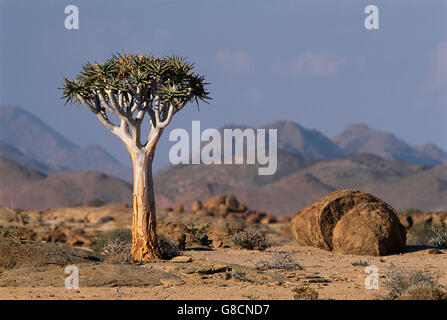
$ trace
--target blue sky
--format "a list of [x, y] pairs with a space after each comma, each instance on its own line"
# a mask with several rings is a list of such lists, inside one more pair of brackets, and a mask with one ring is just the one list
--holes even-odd
[[[199, 112], [193, 104], [176, 116], [170, 128], [190, 128], [192, 120], [201, 120], [202, 129], [210, 127], [218, 128], [229, 123], [257, 126], [278, 120], [292, 120], [308, 128], [315, 128], [331, 137], [342, 131], [347, 124], [362, 122], [374, 128], [391, 132], [413, 144], [434, 143], [447, 150], [446, 102], [447, 76], [447, 1], [373, 1], [266, 1], [257, 0], [234, 1], [217, 0], [161, 1], [80, 1], [42, 0], [38, 1], [4, 0], [0, 3], [0, 37], [2, 45], [0, 52], [0, 104], [18, 104], [38, 117], [79, 145], [99, 144], [125, 164], [131, 165], [126, 151], [119, 140], [111, 134], [85, 109], [63, 104], [59, 97], [62, 77], [73, 77], [88, 60], [103, 61], [115, 52], [124, 50], [140, 54], [168, 55], [173, 54], [187, 56], [196, 62], [196, 70], [208, 78], [213, 99], [210, 105], [203, 105]], [[365, 30], [364, 25], [364, 9], [370, 3], [379, 7], [380, 30]], [[79, 7], [79, 30], [66, 30], [64, 7], [71, 4]], [[169, 147], [167, 130], [157, 149], [158, 167], [166, 163]]]

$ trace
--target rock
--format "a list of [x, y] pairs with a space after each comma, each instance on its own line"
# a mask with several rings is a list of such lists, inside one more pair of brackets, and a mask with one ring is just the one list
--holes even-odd
[[220, 204], [225, 205], [226, 201], [226, 196], [220, 195], [216, 196], [215, 196], [206, 200], [202, 203], [203, 207], [208, 209], [217, 208]]
[[277, 221], [275, 217], [267, 216], [263, 218], [260, 221], [261, 224], [265, 224], [276, 223]]
[[230, 195], [225, 197], [225, 203], [224, 203], [226, 207], [227, 207], [229, 211], [233, 211], [236, 212], [240, 209], [239, 207], [239, 203], [235, 196]]
[[423, 251], [425, 255], [426, 254], [429, 255], [438, 254], [442, 254], [442, 252], [440, 250], [432, 248], [428, 249]]
[[247, 223], [259, 223], [261, 221], [262, 217], [258, 212], [255, 212], [246, 217], [246, 219], [245, 219]]
[[222, 229], [213, 229], [209, 230], [208, 235], [209, 238], [212, 242], [212, 246], [213, 248], [217, 248], [225, 246], [231, 246], [232, 244], [232, 240], [231, 242], [232, 235], [236, 232], [240, 230], [236, 228], [224, 228]]
[[99, 219], [97, 223], [100, 224], [107, 223], [115, 220], [115, 218], [111, 216], [110, 216], [106, 215], [108, 216], [104, 216]]
[[238, 209], [233, 211], [237, 212], [243, 212], [247, 210], [247, 206], [243, 204], [239, 203], [238, 207], [236, 208]]
[[291, 221], [291, 217], [287, 216], [279, 216], [277, 217], [276, 218], [278, 223], [289, 223]]
[[222, 204], [218, 206], [216, 211], [218, 216], [222, 217], [226, 217], [226, 216], [229, 212], [229, 207], [223, 204]]
[[172, 286], [183, 285], [185, 282], [183, 280], [174, 278], [168, 278], [166, 279], [160, 279], [160, 282], [165, 286]]
[[399, 220], [396, 211], [388, 204], [372, 195], [352, 190], [338, 190], [310, 205], [295, 214], [291, 221], [291, 230], [300, 245], [311, 246], [343, 254], [366, 255], [378, 256], [401, 252], [405, 249], [406, 235], [406, 230]]
[[184, 212], [184, 206], [181, 204], [179, 204], [173, 208], [173, 211], [176, 212]]
[[201, 275], [207, 275], [224, 272], [227, 271], [231, 271], [231, 267], [224, 265], [216, 264], [218, 265], [207, 266], [199, 267], [195, 272]]
[[197, 211], [196, 210], [196, 214], [199, 216], [214, 216], [214, 212], [211, 211], [207, 209], [201, 209]]
[[177, 239], [178, 247], [179, 250], [184, 251], [186, 248], [186, 234], [184, 233], [180, 233], [182, 234], [178, 235]]
[[192, 258], [189, 256], [178, 256], [173, 258], [169, 261], [171, 262], [178, 263], [187, 263], [192, 262]]
[[67, 239], [67, 236], [65, 232], [64, 231], [66, 230], [60, 230], [62, 229], [57, 226], [55, 228], [46, 234], [43, 235], [39, 240], [47, 242], [57, 243], [58, 242], [65, 243]]
[[192, 204], [192, 209], [191, 207], [192, 212], [196, 212], [201, 209], [203, 208], [202, 203], [201, 201], [197, 201]]
[[157, 233], [163, 236], [169, 240], [177, 242], [180, 250], [184, 250], [187, 245], [189, 246], [195, 243], [194, 237], [188, 230], [187, 226], [181, 222], [175, 223], [177, 222], [172, 222], [164, 223], [160, 222], [157, 227]]
[[91, 240], [80, 234], [72, 234], [74, 235], [70, 235], [67, 237], [66, 244], [70, 246], [88, 246], [91, 244]]

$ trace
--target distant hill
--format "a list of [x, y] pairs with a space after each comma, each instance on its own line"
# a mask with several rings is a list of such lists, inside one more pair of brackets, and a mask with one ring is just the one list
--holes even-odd
[[[447, 153], [435, 145], [413, 146], [389, 133], [372, 129], [363, 124], [351, 125], [331, 140], [316, 129], [307, 129], [292, 121], [280, 121], [264, 125], [263, 129], [278, 129], [278, 171], [272, 176], [258, 176], [258, 165], [168, 165], [155, 175], [155, 189], [158, 206], [165, 207], [181, 202], [187, 207], [197, 200], [220, 194], [233, 194], [252, 208], [272, 214], [292, 214], [335, 189], [350, 188], [373, 193], [389, 202], [400, 211], [411, 207], [423, 210], [447, 210], [447, 180], [446, 173]], [[42, 208], [77, 204], [98, 198], [108, 201], [130, 201], [131, 189], [129, 184], [109, 175], [130, 180], [130, 168], [126, 168], [100, 147], [96, 146], [79, 147], [49, 127], [39, 119], [23, 109], [13, 106], [1, 106], [0, 111], [0, 200], [0, 205], [27, 208]], [[238, 128], [246, 130], [246, 126], [227, 125], [219, 130]]]
[[48, 173], [51, 171], [48, 166], [36, 160], [29, 158], [25, 155], [19, 150], [11, 145], [5, 142], [0, 140], [0, 157], [11, 160], [15, 162], [24, 166], [35, 168], [41, 172]]
[[[169, 165], [158, 173], [154, 178], [154, 183], [156, 192], [165, 198], [177, 202], [181, 202], [188, 206], [198, 199], [205, 199], [213, 195], [225, 193], [231, 193], [237, 190], [251, 189], [272, 183], [303, 169], [313, 165], [320, 160], [310, 159], [295, 155], [286, 152], [278, 151], [278, 164], [276, 174], [262, 176], [258, 174], [258, 165], [216, 165], [212, 164], [208, 165], [203, 164], [193, 165]], [[166, 201], [164, 204], [169, 205]]]
[[69, 172], [46, 175], [34, 169], [26, 167], [4, 158], [0, 158], [0, 206], [4, 206], [12, 208], [29, 209], [41, 209], [79, 205], [94, 200], [100, 199], [105, 202], [124, 202], [129, 203], [131, 198], [132, 189], [130, 184], [117, 178], [100, 173], [94, 172]]
[[365, 153], [369, 153], [377, 155], [384, 158], [391, 158], [401, 160], [412, 163], [431, 165], [439, 165], [447, 162], [447, 153], [433, 145], [428, 145], [420, 147], [413, 147], [404, 141], [399, 139], [393, 134], [372, 129], [364, 124], [351, 124], [341, 133], [333, 138], [333, 142], [337, 144], [346, 154]]
[[426, 211], [447, 211], [447, 166], [444, 165], [425, 170], [412, 175], [389, 181], [377, 181], [371, 184], [367, 184], [363, 187], [363, 191], [370, 192], [378, 196], [391, 204], [396, 208], [403, 210], [409, 208], [417, 208]]
[[[95, 146], [79, 147], [69, 140], [51, 128], [38, 118], [25, 110], [17, 106], [0, 106], [0, 140], [14, 148], [8, 150], [3, 148], [1, 156], [16, 161], [45, 172], [76, 171], [85, 170], [93, 170], [116, 176], [127, 180], [131, 180], [131, 170], [120, 163], [112, 156], [99, 146]], [[21, 161], [17, 152], [20, 152]]]
[[302, 171], [314, 176], [324, 183], [338, 189], [347, 188], [358, 189], [368, 184], [375, 183], [384, 183], [388, 181], [392, 181], [413, 175], [417, 173], [425, 171], [432, 167], [424, 165], [411, 164], [400, 160], [390, 159], [385, 159], [372, 154], [352, 154], [344, 157], [322, 161]]
[[343, 155], [343, 151], [338, 146], [322, 133], [314, 129], [306, 129], [294, 122], [288, 121], [279, 121], [260, 127], [264, 129], [277, 129], [278, 139], [278, 148], [284, 151], [310, 158], [325, 159], [339, 157]]
[[385, 199], [399, 210], [404, 210], [411, 207], [423, 210], [447, 210], [447, 190], [444, 186], [443, 177], [445, 166], [431, 167], [424, 165], [417, 165], [393, 159], [386, 159], [370, 154], [355, 154], [333, 159], [323, 160], [309, 159], [287, 153], [281, 152], [278, 158], [278, 168], [277, 175], [269, 176], [257, 176], [256, 166], [242, 165], [227, 166], [223, 165], [193, 165], [171, 166], [155, 177], [155, 188], [162, 201], [158, 201], [159, 206], [171, 206], [175, 203], [181, 203], [188, 207], [197, 199], [203, 199], [220, 194], [233, 194], [242, 202], [254, 209], [274, 214], [292, 214], [336, 189], [350, 188], [373, 193]]

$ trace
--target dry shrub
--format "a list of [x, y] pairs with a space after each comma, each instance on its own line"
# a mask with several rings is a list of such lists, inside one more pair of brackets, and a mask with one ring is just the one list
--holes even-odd
[[266, 236], [262, 232], [251, 230], [246, 230], [238, 232], [231, 237], [231, 241], [238, 247], [245, 249], [252, 250], [264, 250], [270, 245], [267, 243]]
[[424, 292], [427, 297], [427, 292], [437, 292], [437, 290], [442, 290], [439, 282], [439, 274], [430, 272], [426, 270], [423, 271], [414, 269], [406, 270], [402, 268], [397, 268], [392, 264], [386, 269], [386, 279], [384, 283], [389, 292], [389, 297], [393, 299], [397, 299], [414, 297], [420, 295]]
[[298, 287], [291, 290], [295, 293], [294, 295], [294, 299], [297, 300], [317, 300], [319, 299], [319, 295], [317, 291], [309, 287]]
[[434, 225], [431, 230], [432, 234], [431, 233], [431, 238], [429, 239], [428, 244], [435, 247], [439, 249], [446, 249], [447, 247], [447, 228], [444, 226]]
[[267, 260], [261, 260], [255, 263], [256, 268], [263, 270], [279, 269], [286, 270], [304, 270], [303, 266], [295, 262], [291, 254], [287, 252], [272, 250], [272, 254], [271, 259]]

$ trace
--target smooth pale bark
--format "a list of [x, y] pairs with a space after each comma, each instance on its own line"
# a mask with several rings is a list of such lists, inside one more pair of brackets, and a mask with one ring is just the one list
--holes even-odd
[[145, 151], [141, 150], [129, 150], [130, 152], [133, 165], [133, 179], [134, 183], [133, 196], [133, 211], [132, 234], [132, 249], [131, 253], [136, 261], [145, 261], [153, 259], [160, 259], [162, 256], [158, 243], [156, 231], [156, 210], [153, 183], [152, 166], [156, 143], [161, 135], [161, 130], [156, 135], [149, 143]]
[[[119, 92], [117, 98], [112, 90], [101, 91], [96, 89], [94, 98], [87, 99], [78, 94], [78, 100], [94, 113], [104, 126], [124, 142], [130, 154], [133, 165], [133, 179], [134, 183], [133, 194], [132, 250], [131, 252], [135, 260], [141, 261], [162, 258], [156, 235], [156, 210], [153, 185], [152, 168], [153, 159], [156, 145], [164, 129], [171, 121], [174, 114], [183, 108], [186, 103], [192, 98], [192, 90], [188, 94], [188, 98], [176, 105], [171, 102], [167, 105], [162, 103], [158, 94], [154, 98], [155, 106], [152, 110], [152, 102], [147, 102], [143, 108], [141, 97], [141, 88], [136, 89], [128, 84], [128, 88], [132, 93]], [[152, 127], [146, 145], [141, 143], [140, 138], [141, 123], [146, 112], [149, 114]], [[121, 120], [119, 125], [112, 123], [107, 115], [107, 111], [113, 114]], [[132, 94], [136, 95], [130, 112], [124, 111], [129, 109], [129, 104], [132, 99]], [[131, 116], [138, 111], [135, 119]], [[159, 117], [167, 107], [166, 113]], [[107, 94], [109, 100], [105, 99]]]

